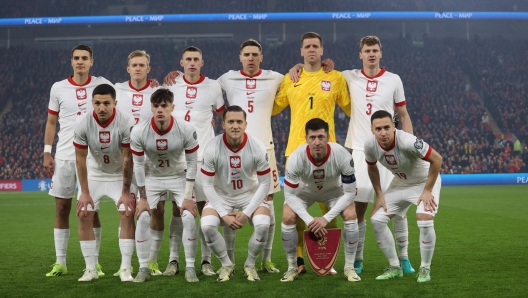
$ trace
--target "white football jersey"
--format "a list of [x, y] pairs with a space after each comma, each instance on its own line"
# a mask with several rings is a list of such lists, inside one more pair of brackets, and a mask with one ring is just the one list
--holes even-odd
[[247, 114], [247, 124], [246, 133], [258, 139], [264, 144], [266, 149], [274, 149], [271, 127], [271, 117], [275, 95], [284, 76], [282, 74], [269, 70], [261, 70], [256, 75], [250, 76], [244, 73], [243, 70], [237, 71], [232, 70], [221, 76], [218, 80], [223, 89], [226, 93], [229, 105], [237, 105], [244, 109]]
[[338, 192], [343, 193], [340, 176], [352, 176], [355, 172], [353, 159], [349, 152], [343, 147], [337, 143], [329, 142], [327, 145], [327, 154], [324, 160], [319, 164], [314, 161], [307, 144], [299, 146], [289, 157], [287, 162], [284, 183], [292, 188], [299, 188], [299, 194], [306, 193], [312, 195], [317, 193], [322, 194]]
[[217, 136], [208, 143], [204, 151], [204, 158], [201, 170], [202, 174], [215, 177], [214, 187], [218, 195], [222, 196], [230, 203], [237, 203], [235, 202], [230, 202], [228, 198], [252, 191], [257, 189], [259, 185], [257, 175], [267, 175], [270, 171], [266, 150], [260, 141], [245, 133], [242, 145], [234, 152], [227, 141], [225, 133]]
[[157, 127], [153, 118], [149, 121], [143, 121], [133, 127], [131, 134], [131, 152], [139, 156], [145, 154], [147, 158], [147, 166], [148, 170], [146, 174], [147, 177], [154, 177], [157, 179], [173, 179], [186, 170], [185, 153], [192, 153], [199, 149], [196, 132], [193, 126], [171, 116], [171, 121], [168, 128], [165, 132], [160, 132]]
[[220, 112], [225, 109], [221, 88], [218, 82], [201, 75], [199, 80], [195, 83], [188, 82], [182, 74], [176, 78], [176, 83], [171, 86], [164, 86], [174, 93], [174, 110], [171, 114], [176, 118], [188, 122], [194, 126], [198, 135], [198, 142], [200, 146], [198, 154], [197, 160], [201, 161], [203, 156], [203, 151], [207, 143], [215, 136], [214, 129], [212, 125], [213, 111]]
[[95, 112], [83, 118], [75, 129], [75, 133], [73, 142], [74, 146], [83, 149], [88, 149], [91, 157], [87, 161], [88, 175], [89, 179], [97, 181], [114, 181], [122, 179], [122, 168], [123, 162], [122, 147], [130, 147], [130, 134], [131, 130], [134, 125], [134, 121], [132, 117], [118, 110], [114, 109], [111, 117], [104, 126], [100, 123]]
[[371, 165], [375, 164], [378, 161], [395, 175], [394, 179], [397, 183], [410, 184], [421, 183], [427, 180], [430, 164], [429, 162], [425, 161], [430, 156], [432, 149], [430, 145], [413, 135], [400, 130], [396, 130], [394, 140], [390, 148], [387, 150], [381, 147], [377, 141], [374, 135], [371, 135], [365, 143], [364, 148], [366, 162]]
[[136, 124], [142, 121], [149, 120], [153, 117], [150, 100], [151, 94], [160, 88], [158, 87], [150, 87], [151, 80], [147, 80], [146, 85], [140, 89], [135, 89], [132, 85], [130, 80], [125, 82], [115, 84], [116, 94], [116, 100], [118, 101], [117, 108], [123, 112], [131, 115], [134, 119]]
[[365, 141], [372, 135], [370, 118], [373, 113], [379, 110], [385, 110], [393, 115], [394, 113], [394, 106], [402, 106], [406, 104], [402, 81], [398, 75], [387, 71], [383, 67], [376, 77], [370, 77], [365, 74], [363, 69], [359, 70], [358, 69], [342, 71], [342, 73], [347, 82], [352, 102], [352, 111], [345, 146], [352, 149], [363, 150]]
[[54, 83], [51, 89], [48, 110], [48, 114], [57, 115], [60, 128], [58, 135], [59, 138], [55, 154], [55, 159], [68, 160], [75, 160], [75, 151], [72, 145], [74, 134], [75, 125], [81, 120], [82, 116], [93, 111], [92, 101], [92, 93], [95, 87], [101, 84], [108, 84], [112, 85], [112, 83], [102, 77], [89, 76], [87, 82], [83, 85], [79, 85], [74, 82], [72, 76], [68, 77], [70, 78]]

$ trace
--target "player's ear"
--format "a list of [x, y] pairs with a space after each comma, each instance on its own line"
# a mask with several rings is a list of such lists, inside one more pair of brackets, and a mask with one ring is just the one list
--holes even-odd
[[151, 67], [149, 64], [147, 67], [147, 72], [146, 70], [147, 74], [150, 73]]
[[180, 66], [183, 67], [183, 59], [180, 59]]
[[204, 65], [205, 60], [202, 59], [201, 62], [201, 67], [205, 66]]

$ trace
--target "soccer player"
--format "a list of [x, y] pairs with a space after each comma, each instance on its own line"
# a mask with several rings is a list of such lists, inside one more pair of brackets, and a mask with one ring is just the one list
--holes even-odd
[[[192, 197], [192, 191], [196, 174], [196, 159], [198, 147], [196, 130], [190, 125], [171, 116], [174, 106], [174, 96], [172, 92], [166, 89], [159, 89], [153, 93], [150, 99], [152, 112], [154, 116], [150, 121], [144, 121], [135, 126], [131, 134], [131, 151], [134, 157], [134, 171], [140, 195], [140, 199], [136, 209], [136, 216], [147, 210], [151, 213], [152, 220], [163, 221], [163, 213], [156, 210], [162, 193], [172, 192], [181, 211], [183, 226], [183, 240], [186, 262], [186, 268], [185, 277], [188, 282], [198, 282], [194, 268], [197, 234], [195, 220], [195, 207]], [[149, 279], [151, 273], [147, 267], [141, 267], [133, 282], [143, 282]], [[145, 179], [145, 156], [149, 171]]]
[[[357, 184], [358, 191], [354, 202], [358, 218], [359, 234], [359, 242], [354, 266], [359, 275], [363, 269], [363, 252], [366, 229], [365, 213], [369, 203], [374, 203], [374, 190], [367, 176], [367, 166], [364, 162], [364, 142], [371, 135], [370, 124], [370, 115], [379, 110], [385, 110], [393, 114], [395, 106], [403, 131], [413, 134], [412, 123], [406, 107], [406, 101], [402, 82], [399, 76], [380, 67], [380, 61], [382, 57], [382, 49], [380, 40], [375, 36], [366, 36], [361, 39], [359, 57], [363, 62], [363, 69], [348, 70], [342, 71], [343, 75], [347, 82], [353, 106], [346, 140], [345, 147], [352, 149], [352, 156], [356, 164]], [[400, 260], [404, 273], [411, 273], [415, 272], [408, 258], [408, 225], [406, 217], [395, 215], [393, 222]], [[380, 175], [382, 190], [387, 189], [393, 177], [392, 173], [378, 164]]]
[[234, 270], [234, 265], [227, 253], [225, 241], [217, 229], [221, 223], [234, 230], [242, 228], [249, 219], [254, 227], [254, 232], [251, 236], [248, 245], [248, 256], [244, 265], [244, 273], [250, 281], [260, 280], [255, 265], [256, 258], [263, 250], [267, 240], [270, 223], [270, 211], [265, 198], [269, 190], [270, 178], [270, 171], [265, 147], [260, 141], [245, 133], [247, 124], [245, 111], [241, 107], [234, 105], [224, 110], [222, 125], [226, 133], [216, 137], [208, 143], [204, 151], [204, 161], [201, 169], [203, 188], [209, 202], [204, 208], [201, 220], [201, 225], [206, 241], [222, 264], [217, 281], [221, 282], [228, 281]]
[[[99, 278], [95, 266], [95, 235], [93, 229], [93, 219], [95, 212], [99, 210], [100, 202], [103, 196], [107, 196], [116, 202], [120, 217], [120, 226], [119, 245], [122, 256], [120, 275], [121, 281], [129, 282], [133, 279], [130, 271], [132, 255], [134, 248], [134, 232], [135, 228], [133, 215], [135, 207], [135, 202], [131, 195], [130, 189], [133, 171], [132, 158], [130, 152], [130, 131], [134, 124], [133, 118], [115, 109], [116, 103], [116, 93], [114, 88], [107, 84], [101, 84], [94, 89], [92, 95], [93, 114], [85, 116], [76, 127], [73, 143], [75, 147], [77, 169], [81, 193], [78, 199], [76, 213], [79, 218], [79, 236], [81, 248], [86, 264], [84, 275], [78, 280], [83, 282]], [[90, 152], [90, 162], [87, 166], [88, 152]]]
[[[184, 70], [184, 75], [177, 77], [176, 83], [167, 88], [174, 93], [176, 99], [174, 103], [175, 108], [172, 114], [175, 118], [192, 124], [196, 130], [198, 137], [199, 148], [197, 154], [197, 169], [201, 168], [203, 159], [203, 151], [206, 145], [215, 135], [214, 129], [211, 123], [213, 116], [212, 112], [215, 111], [218, 117], [222, 120], [222, 113], [225, 108], [221, 87], [219, 83], [206, 77], [199, 72], [204, 64], [201, 50], [193, 46], [185, 48], [182, 52], [182, 56], [180, 63]], [[163, 275], [175, 275], [178, 271], [179, 248], [182, 240], [181, 233], [183, 227], [178, 208], [173, 208], [173, 215], [170, 224], [170, 253], [169, 264]], [[202, 254], [201, 273], [207, 276], [212, 276], [216, 274], [211, 264], [211, 252], [205, 241], [201, 227], [198, 227], [198, 231], [201, 242], [201, 250]], [[197, 175], [194, 187], [196, 204], [198, 208], [198, 213], [201, 215], [206, 202], [206, 197], [202, 190], [201, 175]], [[176, 205], [173, 200], [173, 207]]]
[[[263, 61], [262, 48], [259, 42], [253, 39], [248, 39], [241, 44], [239, 57], [243, 69], [236, 71], [232, 70], [222, 75], [218, 81], [226, 93], [229, 105], [239, 105], [247, 114], [247, 126], [246, 133], [262, 142], [266, 148], [272, 179], [267, 197], [268, 206], [270, 210], [270, 227], [267, 242], [262, 255], [261, 270], [271, 273], [280, 273], [271, 260], [271, 255], [275, 231], [275, 215], [273, 201], [273, 194], [280, 191], [280, 184], [275, 155], [271, 126], [271, 114], [275, 95], [284, 76], [274, 71], [261, 69], [259, 64]], [[235, 231], [224, 226], [224, 237], [230, 240], [226, 240], [228, 254], [234, 262], [234, 253]]]
[[[371, 123], [373, 135], [366, 140], [364, 149], [366, 161], [368, 165], [368, 173], [377, 197], [371, 215], [371, 221], [378, 245], [389, 261], [390, 265], [383, 274], [377, 277], [378, 281], [402, 276], [403, 272], [394, 245], [394, 239], [387, 225], [388, 221], [396, 215], [404, 217], [411, 204], [417, 205], [416, 216], [420, 234], [420, 242], [421, 262], [417, 282], [430, 282], [430, 267], [436, 240], [436, 235], [434, 229], [434, 217], [437, 212], [440, 197], [441, 181], [439, 174], [442, 164], [442, 157], [427, 143], [413, 135], [396, 129], [393, 123], [391, 114], [383, 109], [373, 113], [371, 117]], [[376, 165], [378, 161], [395, 175], [387, 190], [383, 191], [381, 187], [379, 170]]]
[[[56, 209], [54, 228], [54, 238], [56, 254], [56, 261], [52, 266], [52, 270], [45, 276], [58, 276], [67, 274], [66, 254], [70, 235], [69, 216], [71, 208], [71, 200], [74, 195], [77, 182], [75, 159], [75, 150], [73, 144], [74, 128], [80, 117], [94, 110], [88, 98], [96, 86], [104, 83], [111, 84], [106, 78], [90, 76], [89, 71], [94, 62], [92, 49], [85, 45], [78, 45], [71, 50], [71, 65], [73, 69], [73, 75], [64, 80], [54, 83], [51, 88], [44, 142], [44, 152], [43, 165], [48, 173], [53, 175], [49, 194], [55, 197]], [[101, 227], [97, 211], [94, 215], [94, 230], [96, 242], [95, 262], [99, 277], [104, 275], [102, 268], [98, 261], [99, 250], [101, 237]], [[60, 125], [59, 138], [54, 159], [51, 154], [53, 141], [55, 137], [57, 121]]]
[[[306, 141], [303, 128], [309, 119], [319, 117], [329, 124], [329, 142], [335, 142], [334, 112], [336, 102], [346, 114], [350, 116], [351, 104], [346, 82], [342, 74], [337, 71], [324, 72], [321, 67], [321, 57], [323, 53], [323, 41], [320, 35], [314, 32], [307, 32], [301, 36], [301, 54], [304, 58], [304, 66], [298, 82], [294, 83], [290, 78], [290, 74], [286, 74], [280, 86], [279, 92], [275, 98], [272, 114], [276, 115], [290, 104], [291, 114], [290, 131], [285, 155], [287, 157], [297, 148]], [[299, 233], [297, 250], [299, 273], [306, 272], [303, 256], [303, 232], [306, 225], [299, 219], [297, 227]], [[330, 223], [329, 228], [336, 228], [338, 223], [334, 220]], [[332, 268], [331, 274], [337, 274]]]
[[[150, 61], [150, 55], [142, 50], [135, 50], [129, 54], [127, 61], [127, 71], [130, 75], [130, 80], [120, 83], [115, 84], [118, 104], [117, 109], [132, 116], [136, 124], [140, 122], [150, 120], [153, 116], [150, 104], [150, 97], [159, 88], [152, 85], [159, 85], [153, 80], [147, 78], [151, 70]], [[151, 275], [161, 275], [157, 261], [157, 256], [161, 246], [163, 238], [164, 222], [162, 217], [158, 220], [159, 217], [151, 218], [149, 212], [143, 212], [138, 217], [135, 235], [136, 241], [136, 249], [140, 267], [148, 267], [150, 271]], [[167, 194], [162, 194], [157, 207], [154, 212], [164, 214], [164, 202], [167, 198]], [[134, 176], [131, 188], [133, 195], [138, 200], [138, 191], [136, 181]], [[113, 275], [118, 276], [119, 272]]]
[[[354, 163], [348, 151], [337, 143], [329, 142], [329, 124], [317, 117], [308, 121], [305, 126], [307, 144], [302, 145], [290, 154], [286, 167], [285, 184], [285, 203], [283, 207], [282, 232], [282, 240], [288, 263], [288, 270], [280, 281], [287, 282], [296, 280], [299, 274], [296, 259], [296, 250], [297, 238], [296, 225], [297, 218], [301, 218], [315, 235], [320, 237], [327, 233], [324, 227], [340, 213], [344, 221], [345, 261], [344, 274], [348, 281], [355, 282], [360, 280], [353, 267], [354, 260], [358, 239], [358, 225], [353, 202], [356, 189], [354, 170]], [[314, 202], [323, 202], [331, 210], [323, 216], [314, 218], [306, 211]]]

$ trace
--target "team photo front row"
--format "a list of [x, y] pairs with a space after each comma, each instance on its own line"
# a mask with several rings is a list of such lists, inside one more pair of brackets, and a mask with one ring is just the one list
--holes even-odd
[[[73, 141], [79, 189], [76, 210], [79, 221], [79, 240], [86, 267], [80, 282], [91, 281], [103, 275], [98, 260], [100, 235], [95, 235], [100, 224], [98, 214], [102, 197], [109, 197], [115, 202], [120, 216], [119, 243], [122, 259], [119, 271], [115, 273], [122, 281], [145, 282], [152, 275], [175, 275], [180, 271], [179, 248], [183, 244], [185, 259], [185, 279], [189, 282], [199, 282], [195, 269], [198, 239], [202, 242], [202, 259], [200, 271], [207, 276], [216, 276], [219, 282], [228, 281], [234, 272], [234, 242], [236, 231], [249, 222], [253, 228], [243, 272], [249, 281], [259, 280], [258, 272], [281, 273], [271, 261], [271, 244], [274, 238], [275, 218], [272, 201], [267, 199], [277, 179], [275, 170], [270, 169], [271, 159], [275, 164], [275, 158], [262, 141], [247, 133], [246, 111], [236, 104], [218, 110], [225, 133], [215, 136], [208, 131], [208, 140], [203, 143], [201, 133], [192, 124], [175, 117], [174, 94], [169, 89], [159, 88], [150, 95], [152, 118], [139, 121], [119, 108], [115, 88], [104, 82], [93, 89], [91, 102], [93, 110], [75, 124]], [[347, 281], [356, 282], [360, 280], [355, 263], [360, 236], [354, 199], [357, 193], [356, 180], [370, 180], [376, 196], [370, 219], [377, 243], [390, 264], [376, 279], [383, 280], [402, 276], [405, 271], [396, 250], [394, 237], [387, 225], [393, 217], [405, 218], [410, 205], [416, 205], [416, 218], [419, 229], [421, 261], [417, 282], [430, 282], [430, 267], [436, 240], [434, 221], [440, 199], [442, 157], [427, 143], [411, 134], [395, 128], [392, 114], [380, 109], [370, 116], [371, 134], [364, 143], [364, 163], [368, 172], [356, 172], [354, 160], [347, 149], [329, 139], [329, 123], [316, 117], [305, 123], [305, 142], [289, 154], [285, 168], [284, 187], [285, 201], [282, 210], [281, 237], [288, 266], [280, 282], [292, 282], [306, 269], [300, 270], [297, 253], [299, 237], [297, 229], [301, 220], [315, 239], [340, 238], [327, 225], [339, 215], [343, 218], [344, 274]], [[172, 201], [173, 209], [170, 225], [170, 255], [167, 269], [162, 273], [157, 266], [157, 257], [164, 235], [164, 204], [166, 200]], [[325, 204], [329, 210], [322, 217], [313, 217], [307, 209], [316, 202]], [[48, 276], [67, 274], [66, 266], [56, 263]], [[135, 247], [139, 261], [137, 276], [132, 277], [132, 258]], [[211, 265], [211, 252], [222, 264], [217, 272]], [[382, 187], [382, 180], [389, 175], [391, 180], [386, 187]], [[54, 171], [62, 171], [58, 159], [54, 165]], [[259, 255], [263, 256], [261, 264], [256, 265]], [[201, 223], [197, 226], [195, 219], [199, 214]], [[223, 235], [218, 231], [223, 226]]]

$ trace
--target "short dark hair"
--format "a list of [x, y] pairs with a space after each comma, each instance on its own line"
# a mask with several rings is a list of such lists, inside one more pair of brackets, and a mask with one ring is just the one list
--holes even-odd
[[92, 100], [95, 96], [96, 95], [105, 95], [110, 94], [113, 100], [114, 99], [115, 101], [116, 97], [116, 92], [113, 86], [112, 86], [108, 84], [101, 84], [97, 86], [96, 86], [93, 91], [92, 94]]
[[253, 39], [249, 39], [245, 41], [240, 45], [240, 51], [241, 53], [243, 49], [248, 46], [254, 46], [258, 47], [260, 52], [262, 52], [262, 47], [260, 43], [257, 40]]
[[323, 40], [321, 36], [317, 33], [313, 32], [305, 32], [301, 37], [301, 47], [303, 46], [303, 42], [305, 39], [314, 38], [318, 38], [320, 41], [320, 46], [323, 47]]
[[166, 102], [173, 103], [174, 99], [174, 94], [169, 89], [163, 88], [159, 88], [161, 89], [156, 90], [151, 96], [150, 100], [151, 104], [160, 104]]
[[226, 108], [223, 113], [223, 119], [225, 119], [227, 112], [242, 112], [244, 116], [244, 120], [246, 120], [246, 113], [240, 106], [236, 105], [233, 105]]
[[329, 126], [327, 122], [319, 118], [313, 118], [306, 123], [305, 128], [305, 132], [307, 136], [309, 130], [314, 131], [316, 131], [322, 129], [324, 129], [327, 134], [329, 131]]
[[381, 52], [382, 46], [380, 40], [377, 36], [364, 36], [360, 41], [360, 52], [361, 52], [363, 47], [366, 46], [379, 45]]
[[93, 51], [89, 46], [81, 44], [82, 45], [78, 45], [72, 49], [71, 54], [71, 58], [73, 58], [73, 54], [75, 50], [81, 50], [88, 51], [90, 55], [90, 58], [93, 59]]
[[201, 56], [202, 55], [202, 51], [197, 47], [193, 46], [190, 46], [186, 48], [182, 51], [182, 58], [183, 56], [186, 52], [199, 52]]
[[371, 125], [375, 119], [379, 119], [388, 118], [392, 121], [393, 120], [392, 115], [388, 112], [384, 110], [379, 110], [375, 112], [374, 112], [371, 117]]

